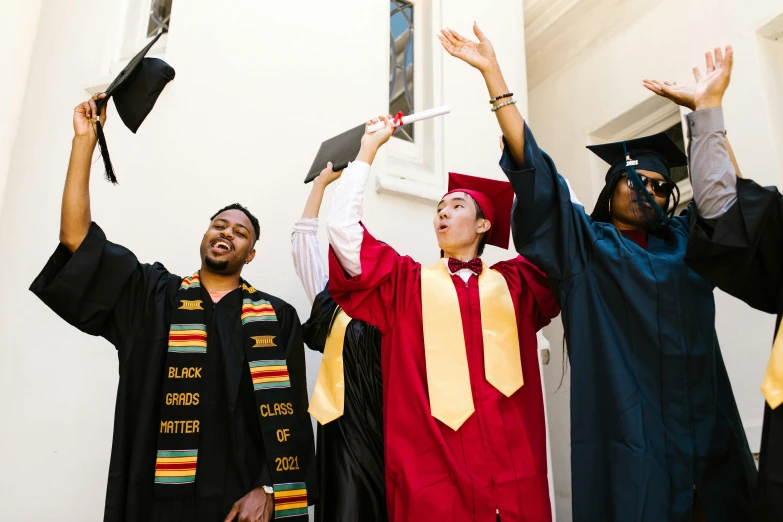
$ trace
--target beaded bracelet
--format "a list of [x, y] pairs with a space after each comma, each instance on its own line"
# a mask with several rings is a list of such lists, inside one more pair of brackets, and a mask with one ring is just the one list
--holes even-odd
[[512, 105], [517, 103], [517, 101], [512, 99], [512, 100], [496, 105], [491, 108], [491, 112], [495, 112], [500, 109], [506, 106]]
[[513, 96], [513, 93], [505, 93], [507, 94], [500, 95], [493, 98], [488, 102], [491, 104], [492, 104], [502, 99]]

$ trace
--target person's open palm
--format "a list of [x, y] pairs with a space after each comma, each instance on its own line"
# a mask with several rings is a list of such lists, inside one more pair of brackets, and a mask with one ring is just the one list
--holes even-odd
[[693, 110], [720, 106], [725, 92], [729, 84], [733, 65], [733, 50], [731, 46], [726, 46], [725, 53], [718, 47], [712, 52], [705, 53], [706, 63], [705, 75], [702, 75], [698, 67], [693, 67], [693, 72], [696, 82], [696, 86], [681, 86], [668, 82], [647, 79], [643, 80], [643, 84], [647, 89], [680, 105]]
[[443, 47], [449, 54], [462, 60], [477, 69], [483, 71], [497, 64], [495, 52], [491, 42], [486, 37], [474, 21], [473, 30], [479, 42], [476, 42], [468, 39], [451, 29], [442, 29], [438, 37]]
[[695, 91], [695, 87], [691, 85], [677, 85], [671, 82], [645, 79], [642, 84], [648, 89], [658, 95], [670, 100], [678, 105], [688, 108], [695, 111], [695, 102], [694, 97]]

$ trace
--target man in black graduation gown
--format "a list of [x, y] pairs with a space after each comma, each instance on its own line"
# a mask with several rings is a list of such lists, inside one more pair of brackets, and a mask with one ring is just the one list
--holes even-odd
[[610, 164], [604, 188], [590, 216], [580, 204], [572, 202], [565, 179], [559, 175], [553, 160], [538, 146], [531, 130], [514, 106], [489, 41], [475, 25], [477, 43], [445, 29], [441, 38], [444, 49], [482, 71], [506, 143], [500, 164], [518, 196], [512, 214], [514, 242], [518, 252], [546, 272], [561, 309], [571, 365], [571, 444], [573, 521], [578, 522], [689, 522], [693, 521], [728, 522], [750, 520], [756, 473], [714, 329], [715, 311], [711, 285], [688, 268], [684, 261], [694, 208], [674, 218], [678, 192], [671, 178], [671, 168], [687, 164], [687, 158], [665, 134], [588, 147]]
[[[783, 398], [783, 337], [779, 331], [783, 314], [783, 197], [775, 187], [762, 187], [748, 179], [742, 179], [727, 138], [723, 119], [722, 98], [730, 79], [733, 51], [729, 50], [725, 56], [717, 52], [718, 59], [708, 65], [705, 77], [697, 77], [697, 85], [677, 87], [656, 82], [660, 94], [682, 105], [696, 110], [687, 116], [691, 152], [693, 196], [699, 210], [699, 219], [692, 228], [686, 259], [691, 268], [713, 284], [757, 309], [777, 315], [776, 335], [768, 367], [762, 382], [762, 392], [766, 399], [761, 444], [757, 501], [759, 522], [778, 522], [783, 520]], [[712, 98], [696, 107], [693, 103], [693, 96], [708, 88], [715, 92]]]
[[361, 321], [352, 320], [346, 325], [336, 325], [334, 319], [339, 308], [326, 287], [315, 297], [311, 316], [303, 326], [305, 341], [310, 348], [324, 353], [328, 336], [337, 334], [333, 330], [336, 326], [343, 328], [344, 410], [339, 417], [325, 424], [318, 423], [317, 456], [321, 489], [319, 504], [316, 508], [316, 522], [347, 521], [365, 521], [384, 522], [387, 518], [384, 473], [381, 364], [380, 352], [381, 336], [377, 329]]
[[[201, 271], [185, 278], [169, 273], [162, 264], [141, 264], [130, 250], [108, 241], [101, 228], [91, 221], [89, 186], [91, 159], [97, 141], [92, 126], [97, 116], [97, 96], [75, 108], [73, 145], [63, 197], [59, 246], [30, 289], [63, 319], [88, 334], [103, 336], [117, 348], [120, 375], [104, 516], [106, 522], [191, 521], [216, 522], [234, 520], [265, 522], [274, 518], [307, 521], [307, 504], [312, 504], [317, 490], [313, 454], [314, 442], [309, 418], [301, 327], [295, 310], [283, 300], [256, 290], [239, 276], [243, 265], [252, 261], [259, 232], [258, 222], [246, 208], [234, 204], [214, 215], [200, 245]], [[187, 205], [187, 198], [173, 198], [172, 205]], [[102, 124], [107, 114], [105, 107], [99, 117]]]
[[342, 171], [334, 172], [330, 162], [314, 180], [302, 216], [294, 225], [292, 232], [292, 254], [295, 270], [312, 305], [311, 317], [303, 324], [303, 338], [308, 347], [323, 354], [321, 365], [311, 398], [309, 411], [317, 423], [317, 446], [316, 455], [319, 483], [319, 501], [315, 508], [315, 522], [383, 522], [387, 519], [383, 424], [383, 390], [381, 363], [381, 335], [377, 329], [361, 321], [351, 319], [339, 307], [329, 292], [327, 271], [317, 239], [321, 203], [327, 186], [340, 177]]

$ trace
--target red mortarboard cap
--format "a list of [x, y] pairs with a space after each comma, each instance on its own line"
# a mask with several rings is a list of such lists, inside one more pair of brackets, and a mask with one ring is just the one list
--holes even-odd
[[510, 241], [510, 225], [511, 213], [514, 197], [514, 192], [509, 182], [483, 178], [449, 172], [448, 192], [443, 196], [456, 192], [463, 192], [471, 196], [478, 204], [487, 220], [489, 220], [492, 226], [487, 239], [487, 244], [507, 249]]

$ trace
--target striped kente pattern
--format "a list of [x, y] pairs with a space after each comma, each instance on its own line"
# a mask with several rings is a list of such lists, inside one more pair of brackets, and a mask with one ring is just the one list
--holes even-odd
[[289, 375], [285, 360], [263, 360], [249, 363], [250, 370], [254, 388], [255, 391], [268, 389], [289, 388], [290, 384]]
[[182, 282], [180, 288], [180, 289], [201, 288], [200, 281], [198, 272], [189, 277], [185, 277]]
[[243, 325], [253, 322], [262, 321], [275, 321], [277, 320], [275, 312], [270, 302], [263, 300], [254, 301], [249, 298], [245, 298], [243, 301], [241, 320]]
[[193, 483], [195, 479], [197, 463], [197, 457], [198, 449], [193, 450], [159, 450], [157, 453], [155, 476], [155, 483], [162, 484], [186, 484]]
[[170, 327], [168, 347], [168, 352], [173, 353], [206, 353], [207, 347], [207, 336], [206, 325], [200, 324], [172, 324]]
[[275, 519], [279, 519], [301, 515], [305, 515], [308, 513], [307, 504], [307, 495], [305, 483], [297, 482], [299, 483], [291, 483], [275, 484], [274, 489]]

